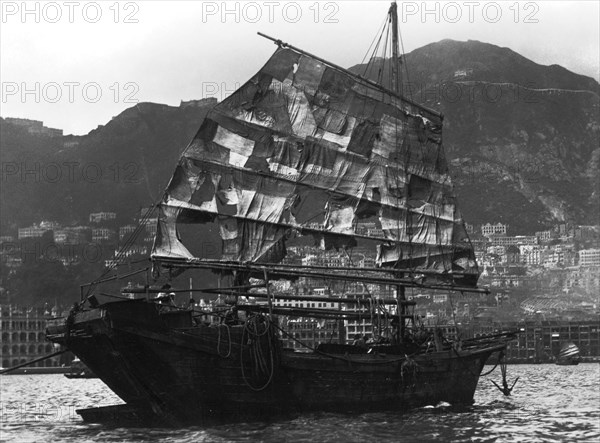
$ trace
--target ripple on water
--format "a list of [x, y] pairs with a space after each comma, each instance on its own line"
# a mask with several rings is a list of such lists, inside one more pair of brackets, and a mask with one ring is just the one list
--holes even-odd
[[150, 442], [282, 442], [345, 441], [349, 442], [376, 441], [457, 441], [472, 442], [537, 440], [542, 441], [600, 441], [600, 364], [583, 364], [573, 367], [562, 367], [551, 365], [509, 365], [509, 380], [520, 377], [511, 397], [504, 397], [489, 380], [499, 381], [499, 370], [481, 379], [473, 406], [458, 408], [443, 404], [435, 407], [422, 408], [403, 413], [373, 413], [361, 414], [309, 413], [271, 420], [189, 427], [183, 429], [147, 428], [122, 428], [84, 423], [76, 413], [75, 409], [122, 403], [101, 381], [94, 379], [69, 380], [61, 375], [20, 375], [0, 377], [2, 423], [0, 425], [0, 439], [7, 442], [56, 441], [77, 443], [98, 441], [111, 442], [131, 441]]

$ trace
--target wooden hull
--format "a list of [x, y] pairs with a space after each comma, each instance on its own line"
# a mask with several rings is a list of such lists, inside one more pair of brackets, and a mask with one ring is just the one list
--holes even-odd
[[453, 404], [472, 404], [480, 372], [489, 356], [505, 348], [505, 342], [492, 343], [459, 351], [452, 350], [415, 354], [408, 358], [403, 355], [381, 353], [316, 352], [302, 353], [281, 349], [277, 339], [266, 335], [260, 338], [258, 357], [243, 326], [192, 326], [191, 313], [185, 311], [161, 313], [156, 305], [142, 301], [128, 301], [108, 304], [94, 310], [77, 313], [65, 322], [49, 328], [48, 339], [65, 345], [135, 411], [153, 423], [160, 422], [173, 425], [197, 422], [216, 417], [239, 417], [297, 411], [329, 410], [342, 411], [398, 410], [446, 402]]
[[69, 379], [87, 379], [98, 378], [96, 375], [92, 374], [79, 374], [65, 373], [64, 376]]
[[556, 365], [565, 366], [569, 366], [578, 365], [580, 362], [580, 360], [576, 359], [570, 359], [566, 360], [558, 360], [556, 361]]

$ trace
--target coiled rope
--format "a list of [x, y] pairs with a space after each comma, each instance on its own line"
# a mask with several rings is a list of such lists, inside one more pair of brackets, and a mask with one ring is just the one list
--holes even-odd
[[[240, 351], [240, 362], [242, 377], [246, 385], [254, 391], [261, 391], [265, 389], [269, 386], [273, 379], [275, 371], [275, 351], [273, 348], [272, 331], [271, 327], [272, 323], [268, 317], [259, 314], [248, 318], [245, 323], [242, 335], [242, 347]], [[244, 347], [247, 343], [254, 368], [254, 377], [259, 379], [261, 375], [268, 375], [266, 380], [261, 386], [254, 386], [245, 373]], [[261, 337], [267, 336], [268, 350], [268, 362], [261, 342]], [[263, 329], [261, 332], [261, 324]]]

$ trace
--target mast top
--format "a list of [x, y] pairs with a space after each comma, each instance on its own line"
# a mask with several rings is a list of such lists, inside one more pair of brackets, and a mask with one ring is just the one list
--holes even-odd
[[391, 5], [388, 14], [389, 14], [392, 27], [392, 61], [391, 65], [392, 77], [392, 83], [391, 88], [396, 94], [401, 94], [402, 86], [400, 64], [401, 62], [399, 54], [398, 31], [398, 26], [397, 5], [395, 1], [391, 3]]
[[398, 91], [391, 90], [382, 85], [363, 76], [350, 71], [340, 66], [306, 51], [274, 37], [265, 34], [261, 32], [257, 32], [257, 35], [272, 41], [280, 48], [288, 48], [299, 53], [310, 57], [321, 62], [360, 81], [396, 97], [415, 107], [420, 109], [424, 112], [431, 114], [443, 120], [444, 116], [442, 113], [417, 102], [404, 96]]

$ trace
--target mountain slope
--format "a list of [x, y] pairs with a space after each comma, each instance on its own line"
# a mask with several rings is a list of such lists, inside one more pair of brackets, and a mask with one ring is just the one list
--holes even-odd
[[[507, 222], [512, 232], [528, 233], [557, 221], [567, 220], [582, 224], [597, 224], [599, 187], [600, 135], [599, 101], [600, 85], [593, 79], [573, 73], [559, 66], [541, 66], [508, 49], [476, 41], [460, 42], [445, 40], [415, 50], [405, 56], [413, 99], [443, 112], [445, 116], [444, 142], [463, 214], [469, 223]], [[3, 234], [14, 233], [15, 229], [43, 219], [53, 219], [66, 224], [85, 223], [91, 211], [112, 210], [127, 218], [133, 216], [140, 207], [158, 200], [173, 171], [179, 155], [196, 131], [213, 102], [194, 107], [179, 107], [142, 103], [126, 110], [101, 127], [82, 137], [46, 137], [29, 134], [21, 128], [0, 119], [0, 155], [3, 166], [0, 225]], [[62, 173], [59, 179], [51, 172], [58, 167]], [[364, 66], [354, 66], [353, 72], [364, 72]], [[367, 76], [375, 78], [378, 64]], [[33, 168], [33, 174], [22, 173]]]
[[[462, 42], [444, 40], [418, 49], [404, 56], [409, 78], [404, 74], [404, 94], [423, 104], [442, 111], [445, 116], [444, 142], [447, 155], [450, 159], [458, 197], [466, 219], [472, 223], [499, 221], [510, 224], [514, 232], [529, 232], [555, 221], [569, 220], [583, 224], [596, 224], [598, 219], [598, 161], [600, 154], [599, 84], [593, 79], [573, 73], [557, 65], [541, 66], [508, 49], [475, 41]], [[379, 59], [377, 66], [365, 72], [368, 77], [375, 79], [383, 62]], [[364, 74], [366, 66], [356, 65], [351, 71]], [[383, 75], [384, 85], [389, 78]]]

